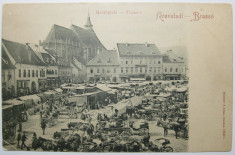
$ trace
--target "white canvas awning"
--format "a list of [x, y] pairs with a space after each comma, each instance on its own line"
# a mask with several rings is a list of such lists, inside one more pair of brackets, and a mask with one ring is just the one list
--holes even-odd
[[55, 89], [55, 91], [60, 93], [64, 91], [60, 88], [56, 88], [58, 89]]

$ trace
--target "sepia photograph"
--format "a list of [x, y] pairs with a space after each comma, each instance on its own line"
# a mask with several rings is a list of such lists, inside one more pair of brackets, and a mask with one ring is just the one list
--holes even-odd
[[[189, 114], [191, 89], [189, 85], [191, 78], [190, 74], [188, 46], [192, 44], [189, 40], [189, 28], [187, 23], [198, 23], [202, 21], [213, 21], [217, 16], [211, 12], [204, 12], [197, 10], [188, 11], [185, 4], [181, 9], [180, 5], [175, 5], [170, 12], [168, 6], [155, 3], [78, 3], [62, 4], [58, 3], [50, 4], [37, 3], [39, 4], [5, 4], [2, 9], [2, 38], [1, 42], [2, 70], [2, 146], [5, 151], [35, 151], [58, 152], [188, 152], [189, 148], [191, 119]], [[224, 98], [228, 94], [224, 93]]]

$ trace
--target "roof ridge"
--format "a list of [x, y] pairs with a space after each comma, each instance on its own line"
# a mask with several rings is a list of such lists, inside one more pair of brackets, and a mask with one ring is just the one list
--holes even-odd
[[70, 29], [65, 27], [55, 24], [54, 23], [53, 27], [57, 27], [69, 30], [72, 30]]

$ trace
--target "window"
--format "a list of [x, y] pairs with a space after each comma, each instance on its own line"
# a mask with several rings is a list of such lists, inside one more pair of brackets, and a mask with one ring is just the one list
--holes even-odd
[[136, 66], [135, 68], [135, 72], [137, 73], [138, 72], [138, 68]]
[[126, 67], [126, 73], [128, 73], [128, 67]]
[[121, 67], [121, 73], [123, 73], [123, 67]]
[[156, 73], [156, 67], [154, 67], [154, 73]]
[[165, 72], [167, 72], [167, 68], [165, 68]]
[[142, 73], [142, 66], [140, 69], [140, 73]]
[[101, 59], [99, 57], [99, 61], [98, 59], [97, 63], [101, 63]]
[[12, 80], [10, 79], [12, 78], [11, 71], [8, 71], [8, 80]]
[[100, 72], [98, 67], [97, 69], [97, 73], [99, 73]]
[[152, 67], [150, 67], [149, 70], [150, 74], [152, 71]]
[[170, 72], [172, 72], [172, 68], [170, 68]]
[[176, 68], [176, 72], [178, 72], [178, 68]]
[[26, 70], [24, 70], [24, 77], [26, 77]]
[[131, 73], [133, 73], [133, 67], [131, 67]]
[[116, 68], [114, 68], [114, 73], [116, 73]]
[[55, 75], [57, 75], [57, 70], [55, 70]]
[[2, 71], [2, 80], [5, 81], [5, 71]]
[[107, 63], [111, 63], [111, 59], [109, 57], [109, 61], [108, 59]]
[[158, 64], [161, 64], [161, 61], [158, 61]]
[[126, 61], [126, 64], [128, 64], [128, 61]]
[[93, 69], [90, 69], [90, 73], [93, 73]]
[[107, 72], [108, 73], [110, 73], [110, 69], [108, 67]]
[[30, 77], [30, 70], [28, 70], [28, 77]]
[[102, 72], [103, 73], [105, 73], [105, 69], [103, 67]]
[[19, 69], [19, 75], [17, 76], [21, 77], [21, 69]]
[[35, 73], [33, 69], [32, 71], [32, 77], [36, 76], [35, 75]]
[[38, 70], [36, 70], [36, 77], [38, 77]]
[[142, 64], [142, 60], [140, 60], [140, 64]]

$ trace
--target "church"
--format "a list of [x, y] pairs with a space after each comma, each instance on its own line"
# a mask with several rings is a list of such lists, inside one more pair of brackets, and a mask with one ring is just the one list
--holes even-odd
[[40, 45], [58, 59], [63, 57], [68, 65], [73, 62], [74, 58], [78, 58], [79, 60], [77, 61], [83, 61], [88, 62], [96, 56], [98, 51], [107, 50], [104, 46], [100, 41], [93, 29], [93, 26], [89, 15], [88, 13], [87, 21], [84, 28], [72, 24], [69, 29], [55, 24], [52, 27], [45, 40], [41, 42], [40, 40]]

